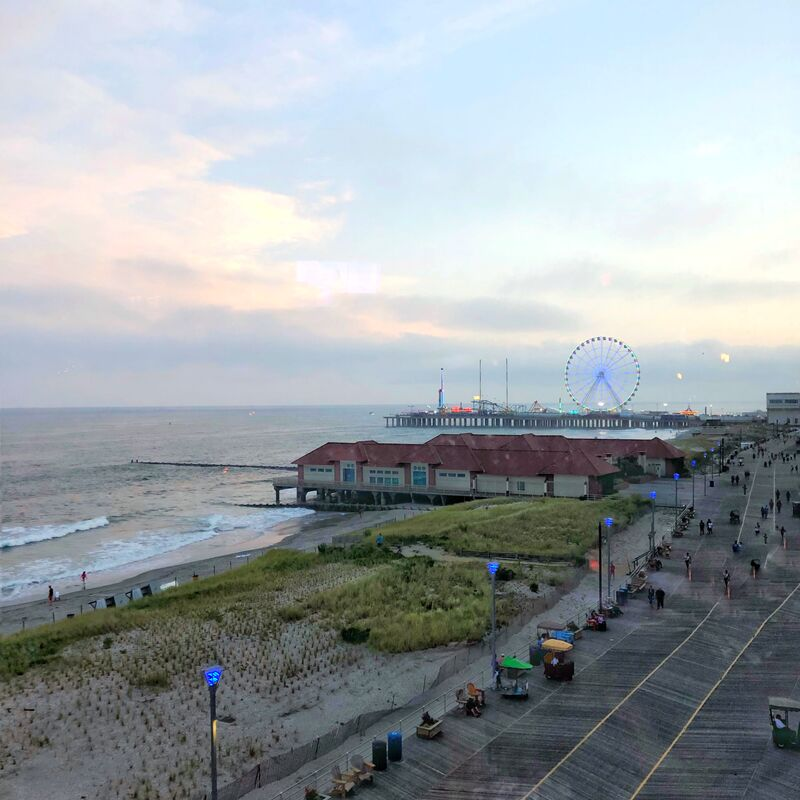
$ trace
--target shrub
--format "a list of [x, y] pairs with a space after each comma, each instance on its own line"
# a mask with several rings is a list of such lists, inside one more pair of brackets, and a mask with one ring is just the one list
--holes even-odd
[[505, 567], [500, 567], [496, 574], [496, 579], [500, 581], [509, 581], [514, 579], [515, 575], [514, 571], [512, 569]]
[[348, 627], [343, 627], [340, 632], [341, 638], [346, 642], [353, 644], [365, 643], [369, 638], [370, 634], [370, 628]]

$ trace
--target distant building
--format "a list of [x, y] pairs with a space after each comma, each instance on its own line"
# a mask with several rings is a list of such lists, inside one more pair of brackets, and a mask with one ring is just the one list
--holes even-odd
[[392, 503], [426, 499], [431, 502], [477, 497], [510, 496], [598, 497], [612, 492], [614, 475], [646, 472], [660, 476], [682, 470], [684, 453], [662, 439], [579, 439], [560, 436], [514, 435], [485, 435], [462, 433], [438, 435], [424, 444], [378, 443], [370, 440], [350, 443], [328, 443], [298, 458], [297, 501], [304, 502], [308, 492], [315, 491], [320, 498], [347, 502]]
[[782, 425], [787, 424], [796, 425], [800, 425], [800, 392], [791, 392], [787, 393], [766, 393], [767, 411], [767, 422], [770, 424], [777, 424]]

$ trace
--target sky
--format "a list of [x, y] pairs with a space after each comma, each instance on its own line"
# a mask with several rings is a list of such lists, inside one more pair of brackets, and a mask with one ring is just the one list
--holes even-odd
[[800, 5], [793, 0], [643, 3], [638, 0], [411, 0], [399, 4], [360, 2], [195, 2], [191, 0], [0, 0], [0, 401], [4, 406], [434, 404], [442, 367], [448, 402], [469, 401], [478, 389], [478, 360], [483, 362], [483, 397], [504, 399], [504, 358], [509, 358], [511, 402], [553, 402], [564, 395], [564, 364], [577, 344], [602, 334], [625, 340], [641, 360], [641, 382], [633, 407], [763, 407], [765, 391], [800, 391]]

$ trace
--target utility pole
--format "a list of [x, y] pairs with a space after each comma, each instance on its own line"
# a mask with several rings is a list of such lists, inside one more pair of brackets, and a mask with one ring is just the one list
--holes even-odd
[[505, 403], [506, 411], [510, 410], [509, 409], [509, 403], [508, 380], [508, 357], [505, 360]]

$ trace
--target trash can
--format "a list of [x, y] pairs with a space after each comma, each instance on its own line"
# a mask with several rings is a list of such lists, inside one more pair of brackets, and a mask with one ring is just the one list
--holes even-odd
[[627, 604], [628, 595], [628, 591], [626, 587], [623, 587], [616, 590], [616, 601], [619, 606]]
[[393, 731], [387, 734], [388, 756], [388, 760], [392, 762], [397, 762], [402, 760], [402, 733], [399, 731]]
[[372, 762], [376, 771], [385, 771], [387, 768], [387, 744], [382, 740], [373, 740], [372, 745]]

